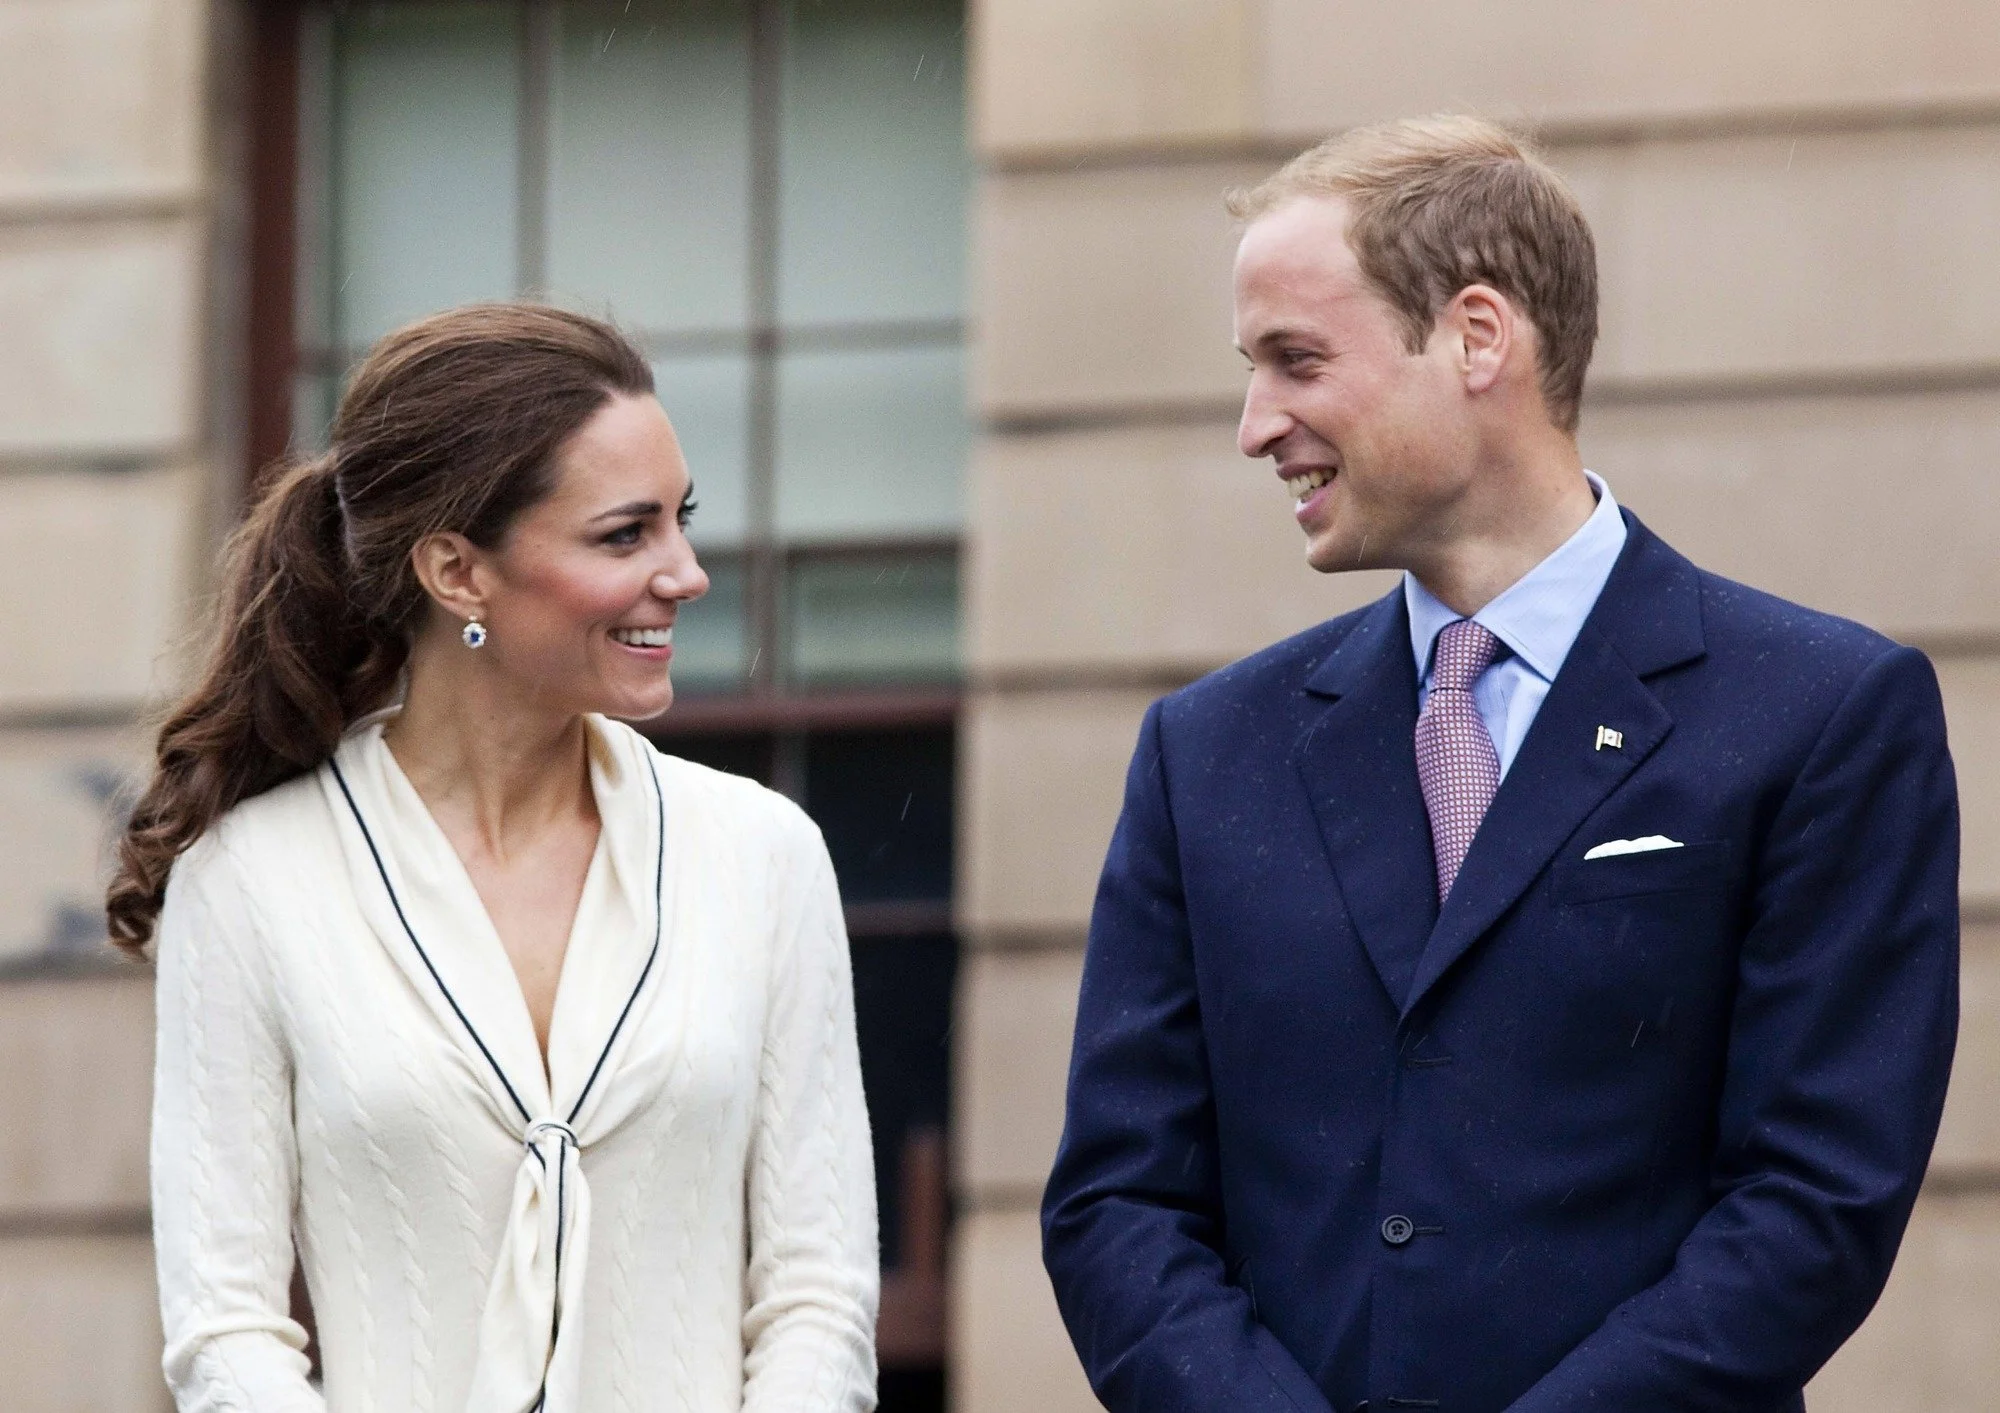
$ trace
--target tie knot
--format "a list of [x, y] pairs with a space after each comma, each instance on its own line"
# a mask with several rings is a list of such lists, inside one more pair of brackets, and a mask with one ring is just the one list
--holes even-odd
[[1468, 691], [1475, 680], [1502, 652], [1502, 644], [1490, 630], [1472, 619], [1460, 619], [1444, 627], [1436, 642], [1431, 685], [1433, 691], [1444, 690]]

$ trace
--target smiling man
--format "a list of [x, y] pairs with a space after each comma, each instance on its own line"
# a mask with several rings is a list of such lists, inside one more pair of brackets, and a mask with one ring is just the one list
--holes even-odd
[[1870, 631], [1701, 572], [1646, 529], [1581, 462], [1575, 429], [1598, 321], [1594, 244], [1561, 179], [1514, 137], [1477, 119], [1437, 118], [1357, 131], [1314, 148], [1230, 204], [1245, 224], [1235, 269], [1236, 340], [1251, 366], [1238, 444], [1284, 478], [1315, 569], [1401, 568], [1396, 591], [1172, 694], [1146, 714], [1092, 919], [1062, 1144], [1044, 1203], [1045, 1256], [1068, 1327], [1098, 1395], [1114, 1413], [1799, 1410], [1806, 1381], [1862, 1320], [1882, 1288], [1920, 1185], [1941, 1110], [1956, 1026], [1958, 816], [1941, 706], [1929, 662]]

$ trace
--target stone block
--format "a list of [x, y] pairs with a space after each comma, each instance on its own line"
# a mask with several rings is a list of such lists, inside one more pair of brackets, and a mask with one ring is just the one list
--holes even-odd
[[1750, 6], [1722, 0], [1652, 1], [1606, 6], [1583, 0], [1530, 0], [1501, 7], [1462, 0], [1411, 7], [1370, 5], [1359, 0], [1269, 0], [1262, 8], [1262, 121], [1267, 132], [1308, 136], [1387, 117], [1445, 109], [1520, 114], [1545, 122], [1674, 120], [1705, 116], [1953, 104], [2000, 94], [2000, 12], [1978, 0], [1936, 0], [1915, 8], [1880, 0], [1765, 0]]
[[957, 902], [959, 927], [973, 945], [1020, 936], [1074, 938], [1085, 927], [1106, 848], [1122, 803], [1124, 775], [1144, 710], [1157, 694], [1142, 689], [976, 694], [962, 716], [960, 755], [960, 883]]
[[148, 1208], [148, 1139], [153, 1061], [153, 1002], [150, 975], [134, 965], [124, 975], [0, 982], [0, 1073], [9, 1077], [0, 1097], [0, 1214], [13, 1223], [30, 1218], [128, 1218]]
[[1396, 576], [1376, 573], [1321, 575], [1305, 564], [1305, 540], [1292, 515], [1292, 502], [1267, 461], [1250, 462], [1236, 451], [1232, 423], [1203, 423], [1018, 435], [987, 434], [971, 468], [972, 535], [965, 562], [966, 661], [973, 675], [1104, 669], [1143, 670], [1192, 677], [1374, 598], [1393, 585]]
[[0, 853], [11, 865], [0, 873], [0, 967], [17, 966], [37, 958], [71, 961], [100, 954], [105, 945], [102, 904], [111, 856], [112, 831], [138, 785], [145, 758], [138, 732], [87, 729], [0, 731]]
[[1561, 150], [1555, 159], [1572, 180], [1597, 236], [1603, 294], [1602, 333], [1591, 377], [1598, 381], [1713, 380], [1802, 375], [1865, 377], [1886, 372], [2000, 364], [2000, 266], [1986, 257], [1991, 232], [2000, 221], [2000, 124], [1956, 128], [1901, 128], [1871, 132], [1652, 141]]
[[1063, 1325], [1041, 1262], [1038, 1222], [1032, 1210], [972, 1213], [958, 1221], [954, 1241], [951, 1358], [952, 1407], [959, 1413], [1097, 1413], [1102, 1408], [1091, 1392]]
[[151, 1244], [144, 1235], [52, 1235], [0, 1235], [0, 1349], [8, 1353], [6, 1406], [18, 1413], [166, 1413], [171, 1407], [160, 1369], [162, 1347]]
[[1975, 908], [1989, 914], [2000, 908], [2000, 657], [1946, 657], [1937, 662], [1960, 798], [1962, 836], [1961, 893]]
[[1884, 1297], [1864, 1325], [1810, 1385], [1806, 1398], [1812, 1413], [1979, 1413], [1992, 1407], [1996, 1372], [1992, 1332], [2000, 1326], [2000, 1191], [1926, 1193], [1920, 1200]]
[[1242, 137], [1252, 124], [1253, 7], [1244, 0], [1183, 0], [1163, 5], [1151, 0], [1005, 0], [973, 6], [973, 123], [977, 146], [992, 157], [1112, 145], [1174, 143]]
[[166, 684], [164, 657], [183, 625], [203, 510], [200, 473], [190, 468], [128, 473], [26, 473], [0, 476], [0, 600], [10, 610], [0, 626], [0, 710], [20, 711], [131, 708]]
[[199, 223], [190, 218], [0, 225], [0, 327], [8, 331], [8, 356], [0, 362], [0, 457], [142, 457], [182, 455], [200, 439], [205, 248]]
[[956, 1017], [956, 1176], [958, 1189], [980, 1207], [1002, 1203], [1037, 1204], [1050, 1169], [1063, 1126], [1066, 1082], [1082, 966], [1081, 949], [1039, 951], [970, 953], [962, 970]]
[[2000, 556], [1992, 551], [2000, 517], [2000, 393], [1978, 390], [1862, 396], [1786, 397], [1586, 406], [1580, 440], [1587, 464], [1606, 476], [1619, 499], [1672, 544], [1704, 567], [1820, 609], [1856, 619], [1903, 640], [1923, 642], [2000, 634]]
[[199, 190], [205, 134], [206, 5], [195, 0], [17, 0], [0, 6], [0, 187], [0, 208], [19, 202], [192, 199]]
[[1962, 945], [1960, 1029], [1950, 1089], [1931, 1170], [1946, 1177], [2000, 1173], [2000, 922], [1976, 921], [1963, 928]]
[[1239, 403], [1247, 381], [1242, 360], [1233, 348], [1230, 273], [1237, 233], [1221, 202], [1225, 190], [1264, 175], [1266, 165], [1191, 162], [1182, 165], [989, 176], [981, 183], [977, 212], [975, 295], [979, 320], [973, 379], [976, 404], [991, 417], [1036, 416]]

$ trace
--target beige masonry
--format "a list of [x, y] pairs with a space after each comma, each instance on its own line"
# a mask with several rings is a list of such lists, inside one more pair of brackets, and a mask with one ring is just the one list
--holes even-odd
[[21, 1413], [138, 1413], [167, 1407], [147, 1224], [147, 1120], [151, 1057], [151, 983], [141, 967], [113, 968], [104, 952], [101, 915], [108, 826], [139, 754], [136, 713], [163, 686], [166, 656], [188, 621], [191, 589], [208, 546], [208, 508], [225, 500], [228, 469], [210, 439], [209, 399], [215, 394], [213, 313], [232, 297], [213, 269], [219, 140], [209, 84], [212, 12], [205, 0], [0, 0], [0, 507], [0, 879], [0, 1168], [0, 1350], [9, 1355], [5, 1406]]
[[[1596, 390], [1680, 385], [1744, 387], [1801, 380], [1923, 380], [2000, 367], [2000, 266], [1986, 257], [2000, 214], [2000, 123], [1862, 133], [1805, 131], [1796, 136], [1666, 137], [1643, 142], [1558, 145], [1552, 159], [1572, 179], [1596, 233], [1604, 282], [1603, 335], [1591, 377]], [[1269, 164], [1193, 162], [1126, 169], [1005, 173], [989, 177], [979, 207], [984, 261], [979, 278], [984, 333], [976, 389], [987, 415], [1004, 419], [1157, 411], [1164, 405], [1232, 406], [1243, 394], [1243, 363], [1230, 346], [1229, 278], [1234, 229], [1219, 205], [1223, 190], [1268, 171]]]
[[33, 1143], [8, 1142], [0, 1151], [0, 1223], [38, 1217], [77, 1223], [142, 1220], [148, 1204], [147, 1144], [153, 1057], [152, 990], [149, 979], [135, 967], [125, 974], [90, 978], [46, 978], [0, 986], [0, 1072], [9, 1078], [0, 1091], [0, 1133], [36, 1136]]
[[[1330, 129], [1404, 113], [1464, 107], [1542, 121], [1594, 224], [1604, 276], [1604, 333], [1584, 414], [1583, 450], [1627, 504], [1703, 566], [1916, 642], [1937, 661], [1961, 781], [1968, 908], [1959, 1067], [1928, 1190], [1883, 1306], [1810, 1390], [1816, 1412], [1985, 1410], [2000, 1373], [1988, 1333], [2000, 1320], [2000, 1091], [1987, 1081], [2000, 1055], [2000, 759], [2000, 277], [1989, 250], [2000, 221], [2000, 12], [1971, 0], [1638, 4], [1535, 0], [1502, 11], [1465, 0], [1411, 9], [1326, 0], [1140, 7], [1123, 0], [990, 0], [978, 17], [978, 144], [988, 167], [977, 202], [975, 404], [988, 424], [974, 457], [964, 603], [970, 699], [963, 733], [959, 913], [969, 944], [957, 1027], [959, 1083], [956, 1396], [962, 1409], [1089, 1410], [1038, 1261], [1033, 1198], [1054, 1148], [1089, 901], [1141, 712], [1160, 692], [1383, 591], [1389, 577], [1312, 575], [1269, 467], [1237, 457], [1233, 423], [1245, 376], [1230, 343], [1229, 263], [1235, 237], [1219, 197]], [[1207, 85], [1189, 83], [1187, 38], [1216, 35]]]
[[200, 222], [172, 217], [0, 225], [0, 326], [38, 356], [0, 359], [0, 456], [157, 457], [186, 448], [198, 439], [202, 385], [198, 370], [204, 245]]
[[976, 6], [977, 138], [989, 160], [1018, 163], [1052, 151], [1165, 147], [1199, 138], [1301, 145], [1334, 129], [1391, 115], [1450, 109], [1488, 112], [1569, 127], [1689, 126], [1750, 118], [1823, 120], [1961, 110], [2000, 102], [2000, 13], [1982, 0], [1933, 0], [1914, 8], [1887, 0], [1769, 0], [1750, 6], [1723, 0], [1607, 6], [1587, 0], [1531, 0], [1506, 6], [1456, 0], [1410, 8], [1341, 0], [1197, 0], [1165, 5], [1136, 0], [993, 0]]
[[24, 471], [0, 475], [0, 598], [21, 618], [14, 631], [0, 634], [0, 711], [29, 712], [132, 710], [164, 683], [166, 655], [182, 625], [200, 535], [199, 498], [205, 473], [190, 468], [148, 472]]
[[1412, 7], [1374, 6], [1364, 0], [1262, 0], [1260, 115], [1265, 130], [1307, 141], [1332, 129], [1393, 114], [1452, 108], [1526, 116], [1553, 123], [1684, 123], [1715, 115], [1865, 113], [2000, 100], [2000, 11], [1980, 0], [1934, 0], [1916, 7], [1887, 0], [1695, 0], [1606, 6], [1587, 0], [1525, 0], [1504, 6], [1461, 0]]
[[[108, 812], [129, 792], [144, 755], [138, 733], [129, 729], [0, 731], [0, 854], [9, 864], [0, 874], [0, 968], [22, 964], [37, 953], [63, 953], [74, 959], [95, 956], [102, 945], [102, 885], [110, 845]], [[8, 992], [0, 989], [0, 1014], [8, 1009]], [[0, 1148], [0, 1167], [8, 1161], [8, 1152]]]
[[1255, 13], [1238, 0], [1180, 0], [1163, 6], [1156, 0], [1013, 0], [974, 4], [972, 125], [975, 144], [987, 151], [1072, 151], [1097, 145], [1170, 143], [1242, 137], [1250, 131], [1255, 35]]
[[0, 1347], [8, 1350], [8, 1406], [33, 1413], [164, 1413], [171, 1407], [160, 1371], [161, 1340], [150, 1243], [142, 1228], [130, 1232], [0, 1236]]
[[201, 157], [208, 139], [197, 97], [206, 72], [206, 7], [197, 0], [13, 0], [0, 6], [0, 180], [0, 208], [61, 209], [101, 206], [120, 208], [186, 199], [202, 184]]

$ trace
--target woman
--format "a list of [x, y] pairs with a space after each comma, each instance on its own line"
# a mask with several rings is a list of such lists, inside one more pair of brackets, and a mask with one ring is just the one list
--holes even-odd
[[[156, 772], [128, 827], [108, 903], [113, 935], [131, 952], [157, 946], [159, 1031], [153, 1142], [154, 1210], [169, 1380], [181, 1409], [591, 1413], [662, 1409], [832, 1413], [873, 1407], [876, 1219], [842, 915], [824, 844], [800, 811], [757, 785], [662, 755], [616, 718], [649, 719], [669, 706], [673, 623], [708, 584], [686, 539], [690, 477], [642, 355], [606, 324], [544, 307], [491, 304], [443, 313], [388, 336], [353, 375], [325, 456], [289, 470], [259, 501], [232, 546], [219, 639], [203, 679], [161, 732]], [[314, 1389], [287, 1299], [295, 1242], [316, 1314], [325, 1392]]]

